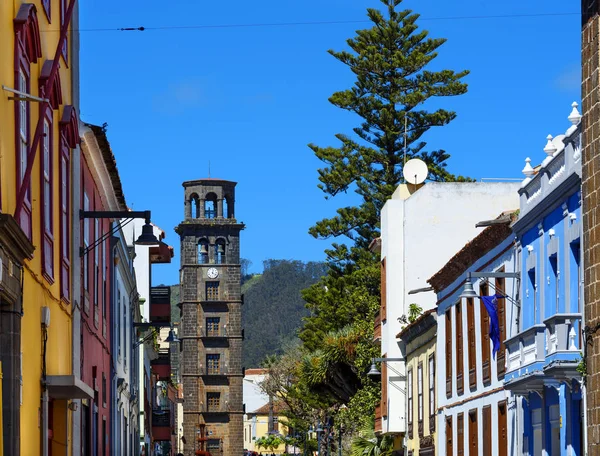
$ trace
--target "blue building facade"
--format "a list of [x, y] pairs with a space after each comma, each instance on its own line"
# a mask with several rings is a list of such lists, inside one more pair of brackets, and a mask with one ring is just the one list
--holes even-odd
[[584, 409], [582, 402], [582, 378], [577, 369], [582, 357], [582, 315], [583, 307], [581, 255], [582, 234], [581, 211], [581, 171], [580, 116], [574, 103], [569, 119], [572, 125], [565, 133], [554, 138], [550, 137], [544, 151], [548, 155], [539, 167], [532, 168], [528, 158], [523, 172], [526, 176], [520, 191], [520, 215], [513, 227], [517, 241], [517, 255], [520, 271], [519, 312], [508, 326], [506, 345], [507, 353], [505, 387], [517, 396], [514, 428], [520, 438], [517, 447], [512, 449], [512, 455], [575, 456], [583, 455]]

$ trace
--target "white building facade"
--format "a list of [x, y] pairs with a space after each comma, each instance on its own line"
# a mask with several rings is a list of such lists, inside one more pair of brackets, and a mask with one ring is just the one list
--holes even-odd
[[113, 370], [111, 382], [111, 393], [113, 397], [113, 404], [111, 420], [112, 426], [112, 454], [117, 455], [125, 454], [134, 456], [139, 455], [139, 380], [139, 351], [133, 346], [136, 342], [134, 321], [140, 322], [140, 314], [133, 262], [132, 253], [121, 230], [118, 230], [112, 238], [111, 243], [113, 263], [112, 270], [111, 322], [112, 326], [111, 337], [113, 364]]
[[[518, 271], [515, 255], [515, 241], [510, 224], [516, 217], [503, 215], [471, 241], [429, 280], [437, 294], [437, 388], [438, 394], [437, 455], [506, 456], [512, 443], [512, 435], [516, 403], [510, 393], [504, 390], [503, 384], [506, 368], [504, 340], [507, 336], [507, 328], [516, 311], [517, 281], [514, 277], [497, 277], [498, 273], [513, 274]], [[468, 272], [473, 275], [471, 280], [475, 293], [479, 296], [491, 296], [497, 293], [508, 298], [499, 298], [495, 300], [499, 325], [499, 348], [495, 354], [490, 334], [490, 315], [480, 297], [461, 298]], [[488, 273], [496, 277], [478, 278], [480, 273]]]
[[[401, 185], [382, 209], [381, 222], [382, 304], [375, 330], [376, 338], [381, 337], [381, 357], [404, 359], [404, 346], [395, 336], [403, 329], [410, 304], [415, 302], [424, 310], [433, 309], [437, 300], [435, 293], [429, 290], [410, 294], [409, 292], [428, 288], [427, 279], [444, 266], [448, 259], [464, 246], [466, 241], [476, 236], [480, 230], [475, 227], [477, 222], [495, 217], [507, 208], [518, 208], [518, 183], [428, 183], [420, 187]], [[382, 364], [382, 402], [376, 413], [376, 430], [402, 437], [406, 430], [405, 361], [391, 361]]]
[[[253, 412], [268, 403], [269, 399], [268, 395], [263, 392], [260, 385], [266, 377], [267, 373], [267, 369], [257, 368], [245, 369], [243, 384], [243, 400], [246, 412]], [[257, 437], [257, 416], [249, 413], [244, 413], [244, 448], [249, 449], [254, 447], [254, 441]]]

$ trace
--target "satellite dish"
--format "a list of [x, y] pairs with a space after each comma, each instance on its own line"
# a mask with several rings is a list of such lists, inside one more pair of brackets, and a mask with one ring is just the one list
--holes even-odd
[[428, 175], [428, 171], [426, 163], [423, 161], [417, 158], [408, 160], [404, 165], [403, 170], [403, 175], [406, 181], [411, 184], [416, 185], [424, 182]]

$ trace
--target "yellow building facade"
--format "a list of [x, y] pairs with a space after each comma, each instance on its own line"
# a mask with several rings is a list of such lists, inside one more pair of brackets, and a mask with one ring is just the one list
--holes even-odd
[[[267, 403], [258, 409], [246, 415], [244, 421], [244, 449], [264, 454], [284, 454], [287, 446], [283, 443], [277, 447], [272, 449], [258, 446], [257, 443], [260, 439], [269, 435], [269, 427], [270, 404]], [[281, 422], [280, 419], [286, 419], [280, 414], [282, 406], [280, 402], [273, 403], [273, 432], [282, 437], [288, 436], [288, 427]]]
[[8, 285], [12, 293], [2, 292], [0, 312], [0, 358], [3, 368], [3, 415], [4, 455], [71, 454], [73, 398], [87, 398], [91, 392], [73, 376], [72, 345], [73, 271], [80, 255], [72, 248], [72, 234], [79, 221], [73, 214], [72, 153], [79, 141], [76, 97], [78, 85], [73, 69], [78, 66], [72, 32], [65, 32], [61, 49], [56, 56], [62, 29], [71, 29], [76, 22], [75, 0], [2, 0], [0, 4], [0, 185], [0, 277], [4, 290]]
[[406, 370], [407, 428], [406, 437], [407, 455], [412, 456], [432, 456], [438, 453], [435, 446], [436, 436], [437, 396], [436, 387], [436, 342], [437, 326], [435, 313], [431, 310], [426, 312], [402, 330], [397, 336], [406, 347]]

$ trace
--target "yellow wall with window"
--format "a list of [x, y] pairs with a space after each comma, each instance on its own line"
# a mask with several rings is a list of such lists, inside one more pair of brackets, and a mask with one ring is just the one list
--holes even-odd
[[[436, 437], [437, 395], [435, 378], [436, 374], [436, 338], [437, 326], [435, 322], [435, 314], [427, 312], [414, 322], [403, 330], [399, 335], [406, 344], [406, 379], [407, 407], [412, 409], [407, 412], [407, 423], [406, 442], [408, 454], [413, 456], [422, 455], [432, 455], [438, 453], [435, 447]], [[421, 401], [422, 412], [420, 425], [419, 418], [419, 392], [423, 395]]]
[[[72, 61], [67, 65], [61, 56], [59, 75], [62, 92], [62, 104], [53, 111], [51, 176], [52, 180], [51, 192], [54, 248], [52, 261], [53, 278], [45, 276], [42, 269], [42, 226], [43, 208], [41, 204], [41, 153], [38, 147], [31, 176], [31, 241], [35, 247], [33, 258], [25, 261], [23, 277], [23, 313], [21, 321], [22, 390], [13, 393], [22, 396], [20, 412], [20, 452], [24, 455], [40, 455], [41, 439], [40, 413], [42, 389], [41, 385], [44, 345], [46, 356], [46, 373], [50, 375], [72, 374], [71, 303], [61, 300], [60, 286], [59, 173], [59, 123], [65, 105], [72, 104]], [[17, 187], [17, 153], [15, 101], [7, 99], [12, 93], [0, 90], [0, 172], [1, 212], [13, 215], [15, 211]], [[51, 24], [40, 0], [29, 0], [35, 6], [42, 57], [30, 63], [29, 94], [39, 96], [39, 78], [44, 62], [53, 59], [59, 37], [61, 0], [49, 0], [51, 11]], [[0, 84], [15, 89], [15, 29], [14, 20], [24, 2], [17, 0], [2, 0], [0, 6]], [[64, 449], [69, 447], [71, 417], [65, 400], [53, 403], [53, 431], [52, 454], [67, 454]], [[40, 103], [29, 101], [29, 146], [32, 142], [40, 112]], [[45, 344], [42, 336], [41, 315], [43, 306], [50, 308], [50, 323]], [[78, 256], [71, 254], [71, 264], [78, 260]]]
[[[248, 414], [244, 420], [244, 448], [250, 451], [255, 451], [264, 455], [274, 453], [279, 455], [285, 453], [286, 447], [284, 443], [272, 451], [263, 447], [259, 448], [256, 444], [256, 441], [260, 438], [268, 435], [268, 424], [269, 414], [268, 413], [256, 413]], [[274, 424], [274, 429], [282, 436], [286, 436], [289, 428], [280, 422], [280, 419], [285, 420], [285, 418], [280, 416], [275, 416], [274, 419], [278, 422]], [[259, 411], [264, 408], [263, 406]]]

